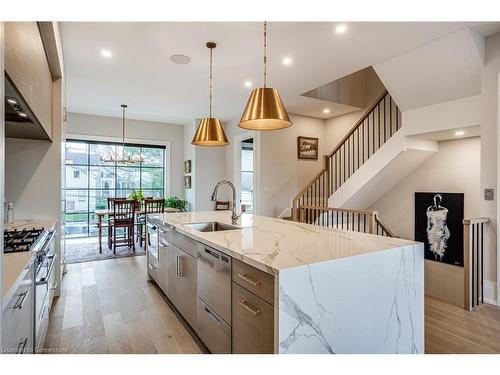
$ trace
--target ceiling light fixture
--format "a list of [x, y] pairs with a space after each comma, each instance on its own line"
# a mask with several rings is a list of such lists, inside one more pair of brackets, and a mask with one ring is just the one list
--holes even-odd
[[329, 114], [330, 113], [330, 109], [329, 108], [325, 108], [324, 110], [323, 108], [323, 113], [325, 114]]
[[267, 23], [264, 21], [263, 35], [264, 33], [264, 87], [252, 90], [245, 109], [240, 120], [239, 127], [250, 130], [274, 130], [286, 128], [292, 125], [278, 92], [276, 89], [266, 87], [267, 81]]
[[125, 112], [127, 105], [123, 104], [121, 105], [122, 111], [122, 152], [120, 156], [118, 152], [112, 152], [112, 155], [101, 154], [100, 157], [101, 162], [105, 162], [121, 164], [131, 164], [144, 163], [144, 156], [142, 153], [139, 155], [132, 155], [129, 153], [125, 158]]
[[18, 104], [17, 100], [14, 98], [9, 98], [11, 97], [7, 98], [7, 102], [11, 104]]
[[171, 61], [177, 64], [186, 64], [190, 63], [191, 59], [190, 57], [185, 55], [179, 54], [175, 54], [170, 57], [170, 59]]
[[283, 57], [282, 63], [287, 66], [292, 64], [293, 60], [289, 57], [285, 57], [284, 59]]
[[111, 58], [112, 56], [112, 52], [110, 50], [106, 49], [102, 49], [100, 53], [102, 54], [100, 55], [106, 58]]
[[229, 142], [219, 118], [212, 118], [212, 78], [213, 80], [212, 65], [213, 49], [216, 48], [216, 43], [207, 41], [206, 46], [210, 51], [209, 80], [209, 117], [203, 118], [200, 122], [191, 143], [197, 146], [205, 146], [209, 147], [222, 146], [229, 144]]
[[26, 118], [27, 116], [27, 114], [23, 112], [18, 112], [18, 114], [21, 118], [22, 117]]
[[456, 131], [455, 134], [455, 136], [462, 136], [466, 133], [465, 132], [460, 130], [461, 131]]
[[338, 34], [344, 34], [347, 30], [347, 25], [343, 24], [341, 24], [336, 26], [335, 31]]
[[253, 83], [250, 81], [245, 81], [244, 84], [245, 87], [249, 87], [248, 88], [253, 86]]

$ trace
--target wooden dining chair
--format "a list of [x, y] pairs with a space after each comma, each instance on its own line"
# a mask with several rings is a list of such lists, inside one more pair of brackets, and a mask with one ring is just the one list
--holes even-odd
[[[125, 246], [132, 247], [133, 251], [135, 252], [135, 206], [135, 200], [114, 200], [113, 205], [113, 235], [112, 237], [113, 253], [116, 254], [116, 247], [121, 246]], [[121, 229], [124, 231], [123, 236], [117, 237], [117, 229]]]
[[139, 235], [140, 246], [143, 247], [145, 243], [146, 233], [145, 227], [147, 220], [148, 214], [153, 214], [164, 213], [165, 210], [164, 205], [166, 201], [162, 198], [155, 199], [151, 198], [149, 199], [145, 199], [144, 204], [144, 221], [139, 223], [139, 227], [140, 237]]
[[[108, 249], [110, 249], [110, 251], [112, 247], [113, 223], [113, 219], [112, 215], [108, 215], [108, 219], [107, 223], [108, 229]], [[118, 200], [122, 201], [126, 200], [126, 198], [116, 197], [108, 197], [107, 200], [107, 206], [108, 212], [113, 212], [114, 206], [114, 201]]]

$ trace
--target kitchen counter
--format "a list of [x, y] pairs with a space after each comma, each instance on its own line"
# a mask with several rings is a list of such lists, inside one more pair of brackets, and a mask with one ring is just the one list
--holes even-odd
[[173, 226], [179, 232], [224, 252], [233, 257], [262, 270], [275, 275], [281, 270], [359, 255], [417, 244], [412, 241], [317, 226], [267, 217], [247, 214], [242, 214], [237, 224], [242, 230], [236, 230], [213, 232], [200, 232], [183, 224], [191, 223], [215, 221], [231, 225], [231, 211], [209, 211], [202, 212], [166, 213], [162, 215], [151, 215], [149, 220], [156, 220], [165, 225]]
[[[148, 220], [171, 231], [175, 231], [224, 253], [235, 259], [272, 275], [274, 286], [273, 306], [274, 314], [274, 353], [424, 353], [424, 249], [422, 243], [355, 232], [322, 227], [248, 214], [243, 214], [238, 222], [239, 229], [215, 232], [200, 232], [184, 224], [215, 221], [231, 225], [230, 211], [169, 213], [148, 216]], [[233, 346], [240, 334], [233, 321]], [[253, 310], [254, 316], [247, 315], [248, 319], [265, 319]], [[233, 273], [233, 299], [240, 288], [234, 286], [235, 278]], [[233, 300], [233, 315], [240, 305]], [[255, 301], [263, 306], [261, 300], [254, 296]]]
[[[3, 269], [2, 276], [3, 282], [2, 299], [6, 298], [14, 285], [17, 283], [18, 279], [22, 278], [23, 271], [31, 265], [34, 259], [34, 253], [30, 251], [25, 252], [3, 254]], [[58, 220], [51, 218], [43, 218], [45, 219], [29, 220], [20, 220], [10, 224], [5, 222], [4, 227], [5, 230], [19, 230], [37, 228], [45, 228], [46, 230], [50, 230], [54, 228]]]

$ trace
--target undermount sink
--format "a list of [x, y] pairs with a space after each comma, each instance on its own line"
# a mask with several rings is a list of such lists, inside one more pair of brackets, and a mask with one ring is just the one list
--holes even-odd
[[228, 224], [217, 222], [202, 222], [198, 223], [193, 223], [183, 224], [186, 226], [198, 231], [203, 232], [211, 232], [224, 231], [241, 229], [240, 227]]

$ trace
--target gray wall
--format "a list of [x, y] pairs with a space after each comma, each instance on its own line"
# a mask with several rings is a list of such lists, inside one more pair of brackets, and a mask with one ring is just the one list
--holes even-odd
[[[161, 142], [171, 141], [171, 165], [167, 166], [170, 170], [170, 194], [180, 197], [184, 197], [183, 174], [184, 146], [184, 126], [157, 122], [127, 119], [125, 131], [126, 138], [138, 140], [145, 140], [153, 142], [157, 140]], [[111, 117], [73, 113], [68, 113], [67, 128], [67, 134], [69, 139], [72, 135], [77, 135], [95, 137], [110, 137], [121, 138], [122, 134], [122, 119], [119, 117]]]

